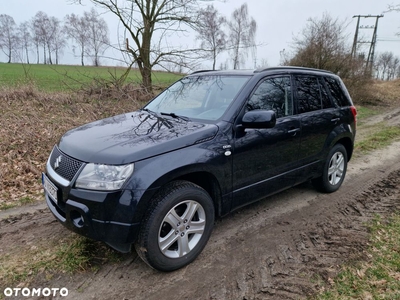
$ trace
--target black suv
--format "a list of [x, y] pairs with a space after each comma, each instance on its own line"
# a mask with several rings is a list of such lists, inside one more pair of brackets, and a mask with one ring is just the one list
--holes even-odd
[[321, 70], [290, 67], [278, 67], [252, 71], [206, 71], [196, 72], [179, 80], [139, 110], [90, 123], [67, 132], [53, 148], [42, 177], [47, 204], [54, 215], [67, 228], [90, 238], [103, 241], [120, 252], [129, 252], [133, 243], [141, 258], [153, 268], [164, 271], [175, 270], [192, 262], [204, 248], [210, 236], [215, 219], [252, 202], [309, 180], [322, 192], [334, 192], [341, 186], [346, 173], [347, 163], [352, 156], [356, 127], [356, 110], [342, 80], [333, 73]]

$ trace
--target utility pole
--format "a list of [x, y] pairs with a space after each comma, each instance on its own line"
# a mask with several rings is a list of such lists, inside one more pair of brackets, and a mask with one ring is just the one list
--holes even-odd
[[[352, 17], [354, 18], [358, 18], [357, 23], [357, 24], [351, 55], [354, 59], [357, 55], [357, 45], [360, 44], [370, 44], [370, 46], [366, 62], [366, 69], [372, 71], [372, 69], [374, 62], [375, 49], [376, 45], [377, 37], [377, 31], [379, 18], [384, 17], [384, 15], [356, 15]], [[358, 38], [359, 33], [359, 29], [374, 29], [374, 31], [372, 37], [370, 41], [359, 41]], [[360, 26], [360, 18], [376, 18], [376, 20], [375, 25], [369, 26]]]

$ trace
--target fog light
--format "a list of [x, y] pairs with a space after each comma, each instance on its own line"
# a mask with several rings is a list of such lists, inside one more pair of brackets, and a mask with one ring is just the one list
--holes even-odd
[[74, 210], [70, 212], [70, 217], [72, 221], [73, 224], [78, 228], [82, 228], [84, 224], [84, 219], [83, 217], [78, 211]]

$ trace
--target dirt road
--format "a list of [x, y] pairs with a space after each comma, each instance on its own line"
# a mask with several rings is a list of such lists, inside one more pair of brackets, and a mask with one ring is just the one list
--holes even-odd
[[[349, 260], [364, 258], [368, 240], [368, 234], [365, 223], [377, 214], [388, 215], [393, 211], [400, 208], [400, 142], [396, 142], [389, 147], [361, 157], [356, 157], [350, 162], [346, 180], [338, 192], [331, 194], [319, 194], [307, 183], [259, 202], [217, 221], [209, 243], [196, 261], [183, 269], [170, 273], [162, 273], [151, 269], [134, 254], [126, 255], [121, 262], [104, 264], [97, 272], [85, 272], [74, 275], [62, 274], [48, 278], [37, 277], [32, 287], [68, 287], [69, 295], [61, 299], [246, 299], [302, 299], [316, 292], [336, 274], [340, 265]], [[68, 233], [45, 208], [32, 213], [8, 217], [0, 221], [0, 255], [26, 247], [37, 247]]]

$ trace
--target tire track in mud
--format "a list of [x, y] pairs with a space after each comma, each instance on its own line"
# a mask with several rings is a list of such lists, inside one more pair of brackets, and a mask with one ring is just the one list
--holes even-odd
[[[301, 212], [288, 215], [285, 222], [277, 222], [275, 227], [267, 233], [268, 228], [259, 228], [258, 232], [244, 242], [249, 245], [264, 245], [269, 238], [274, 239], [269, 246], [252, 249], [251, 254], [232, 265], [235, 269], [231, 277], [225, 277], [220, 286], [232, 286], [228, 289], [215, 286], [209, 299], [298, 299], [314, 294], [320, 287], [317, 283], [319, 278], [327, 282], [336, 275], [338, 264], [348, 260], [366, 258], [364, 253], [368, 240], [368, 233], [364, 224], [378, 214], [386, 215], [400, 208], [400, 170], [391, 173], [387, 179], [382, 180], [350, 201], [340, 203], [340, 198], [329, 214], [322, 214], [323, 206], [310, 214]], [[233, 278], [237, 285], [229, 283]], [[320, 203], [324, 203], [324, 199], [319, 199]], [[240, 253], [244, 253], [247, 249], [243, 249]], [[263, 236], [260, 231], [267, 234]], [[325, 194], [322, 198], [328, 198]], [[201, 297], [200, 292], [196, 296]]]

